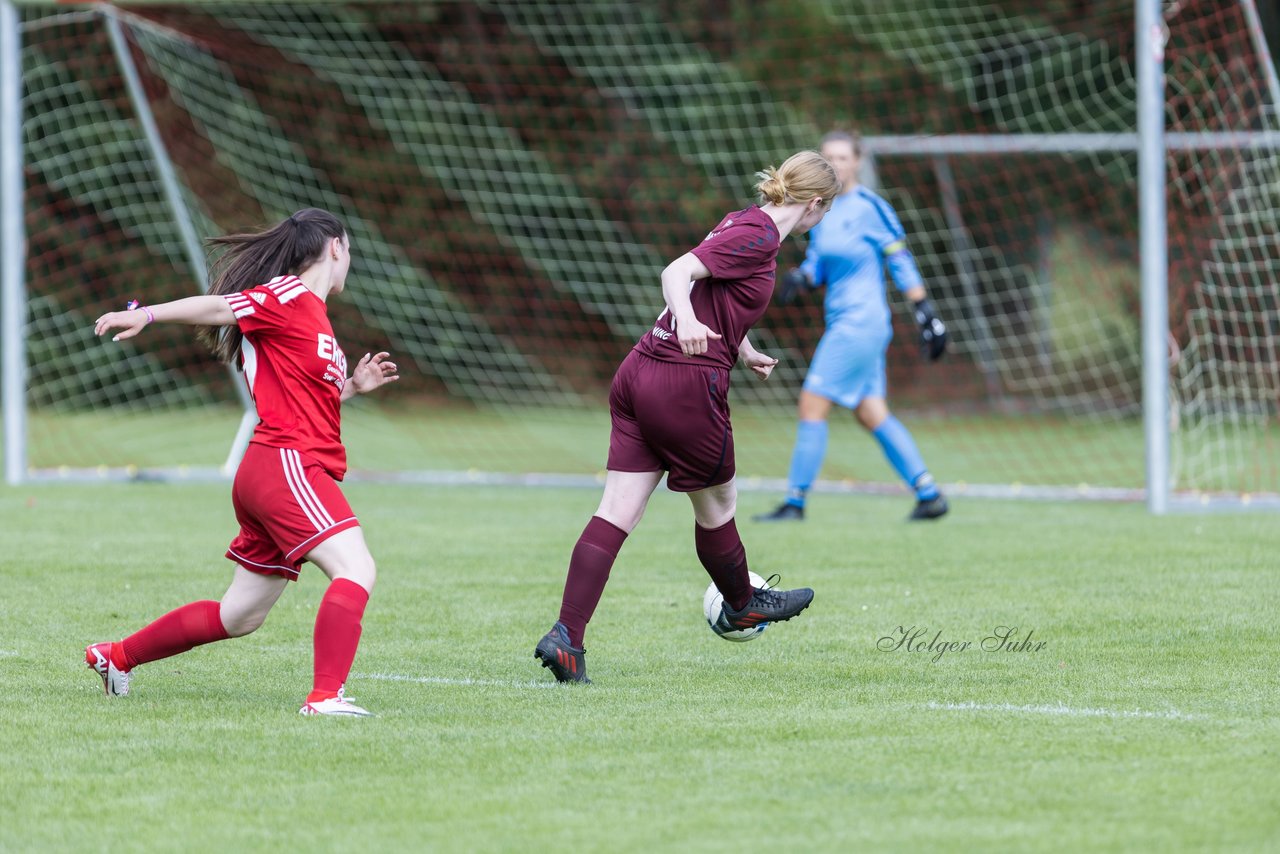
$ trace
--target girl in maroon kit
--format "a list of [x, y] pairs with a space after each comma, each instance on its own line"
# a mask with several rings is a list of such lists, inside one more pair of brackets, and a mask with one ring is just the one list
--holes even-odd
[[746, 336], [771, 301], [780, 241], [790, 233], [803, 233], [822, 219], [841, 187], [832, 165], [816, 152], [803, 151], [758, 174], [759, 204], [726, 215], [702, 243], [667, 266], [660, 276], [666, 307], [651, 330], [637, 343], [616, 372], [610, 394], [612, 426], [603, 498], [572, 552], [559, 619], [537, 645], [534, 656], [562, 682], [587, 682], [583, 636], [623, 542], [642, 517], [649, 498], [666, 471], [670, 490], [689, 493], [695, 515], [695, 544], [698, 557], [724, 597], [722, 629], [741, 629], [790, 619], [810, 604], [814, 592], [807, 588], [785, 591], [751, 587], [744, 548], [734, 522], [737, 493], [728, 393], [730, 371], [738, 361], [765, 380], [778, 361], [753, 349]]
[[386, 352], [365, 355], [348, 377], [347, 361], [335, 337], [327, 315], [326, 297], [343, 291], [351, 259], [348, 236], [341, 222], [326, 210], [303, 209], [265, 232], [217, 237], [210, 242], [226, 250], [216, 263], [208, 295], [104, 314], [95, 322], [96, 335], [122, 329], [112, 340], [132, 338], [153, 321], [195, 325], [220, 360], [239, 360], [260, 419], [234, 480], [232, 497], [240, 532], [225, 553], [236, 565], [232, 582], [220, 601], [195, 601], [168, 613], [121, 641], [96, 643], [86, 648], [86, 663], [100, 675], [108, 696], [127, 695], [132, 667], [187, 651], [194, 646], [249, 634], [260, 626], [290, 580], [296, 580], [303, 561], [315, 562], [330, 580], [314, 625], [314, 686], [300, 710], [305, 715], [369, 715], [343, 696], [343, 686], [356, 653], [364, 610], [377, 573], [359, 524], [338, 485], [347, 468], [340, 436], [340, 403], [399, 378]]

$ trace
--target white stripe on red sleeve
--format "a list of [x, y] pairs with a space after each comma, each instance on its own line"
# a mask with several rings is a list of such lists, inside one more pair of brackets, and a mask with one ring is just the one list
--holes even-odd
[[275, 295], [281, 304], [287, 303], [307, 290], [305, 284], [295, 276], [290, 275], [279, 277], [266, 284], [265, 287]]
[[225, 295], [225, 298], [233, 312], [234, 317], [238, 318], [249, 315], [254, 313], [253, 303], [241, 293]]
[[278, 299], [281, 304], [287, 303], [303, 293], [307, 292], [306, 286], [300, 283], [296, 287], [284, 293], [278, 295]]

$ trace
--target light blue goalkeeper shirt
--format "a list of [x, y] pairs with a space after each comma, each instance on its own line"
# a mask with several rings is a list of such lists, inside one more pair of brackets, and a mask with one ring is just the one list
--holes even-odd
[[874, 192], [860, 186], [854, 190], [837, 196], [830, 211], [810, 232], [806, 256], [801, 268], [815, 284], [826, 284], [824, 307], [827, 330], [884, 334], [886, 342], [892, 334], [892, 321], [885, 288], [884, 269], [887, 264], [898, 291], [905, 291], [922, 284], [922, 278], [905, 241], [905, 232], [893, 208]]

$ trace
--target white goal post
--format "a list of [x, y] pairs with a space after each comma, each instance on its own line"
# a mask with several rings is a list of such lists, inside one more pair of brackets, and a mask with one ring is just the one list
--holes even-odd
[[0, 124], [0, 399], [3, 403], [5, 479], [11, 486], [21, 483], [26, 474], [25, 341], [23, 331], [26, 316], [24, 270], [26, 255], [25, 243], [22, 162], [22, 121], [13, 119], [22, 115], [22, 72], [19, 19], [16, 7], [8, 0], [0, 1], [0, 117], [7, 117]]

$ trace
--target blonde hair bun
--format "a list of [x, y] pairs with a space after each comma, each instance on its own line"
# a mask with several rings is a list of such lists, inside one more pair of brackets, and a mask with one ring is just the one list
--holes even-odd
[[761, 204], [768, 203], [780, 206], [790, 204], [806, 204], [815, 198], [820, 198], [829, 203], [840, 191], [841, 184], [832, 165], [817, 151], [805, 150], [793, 154], [777, 168], [770, 166], [756, 174], [758, 181], [755, 187], [759, 195]]

